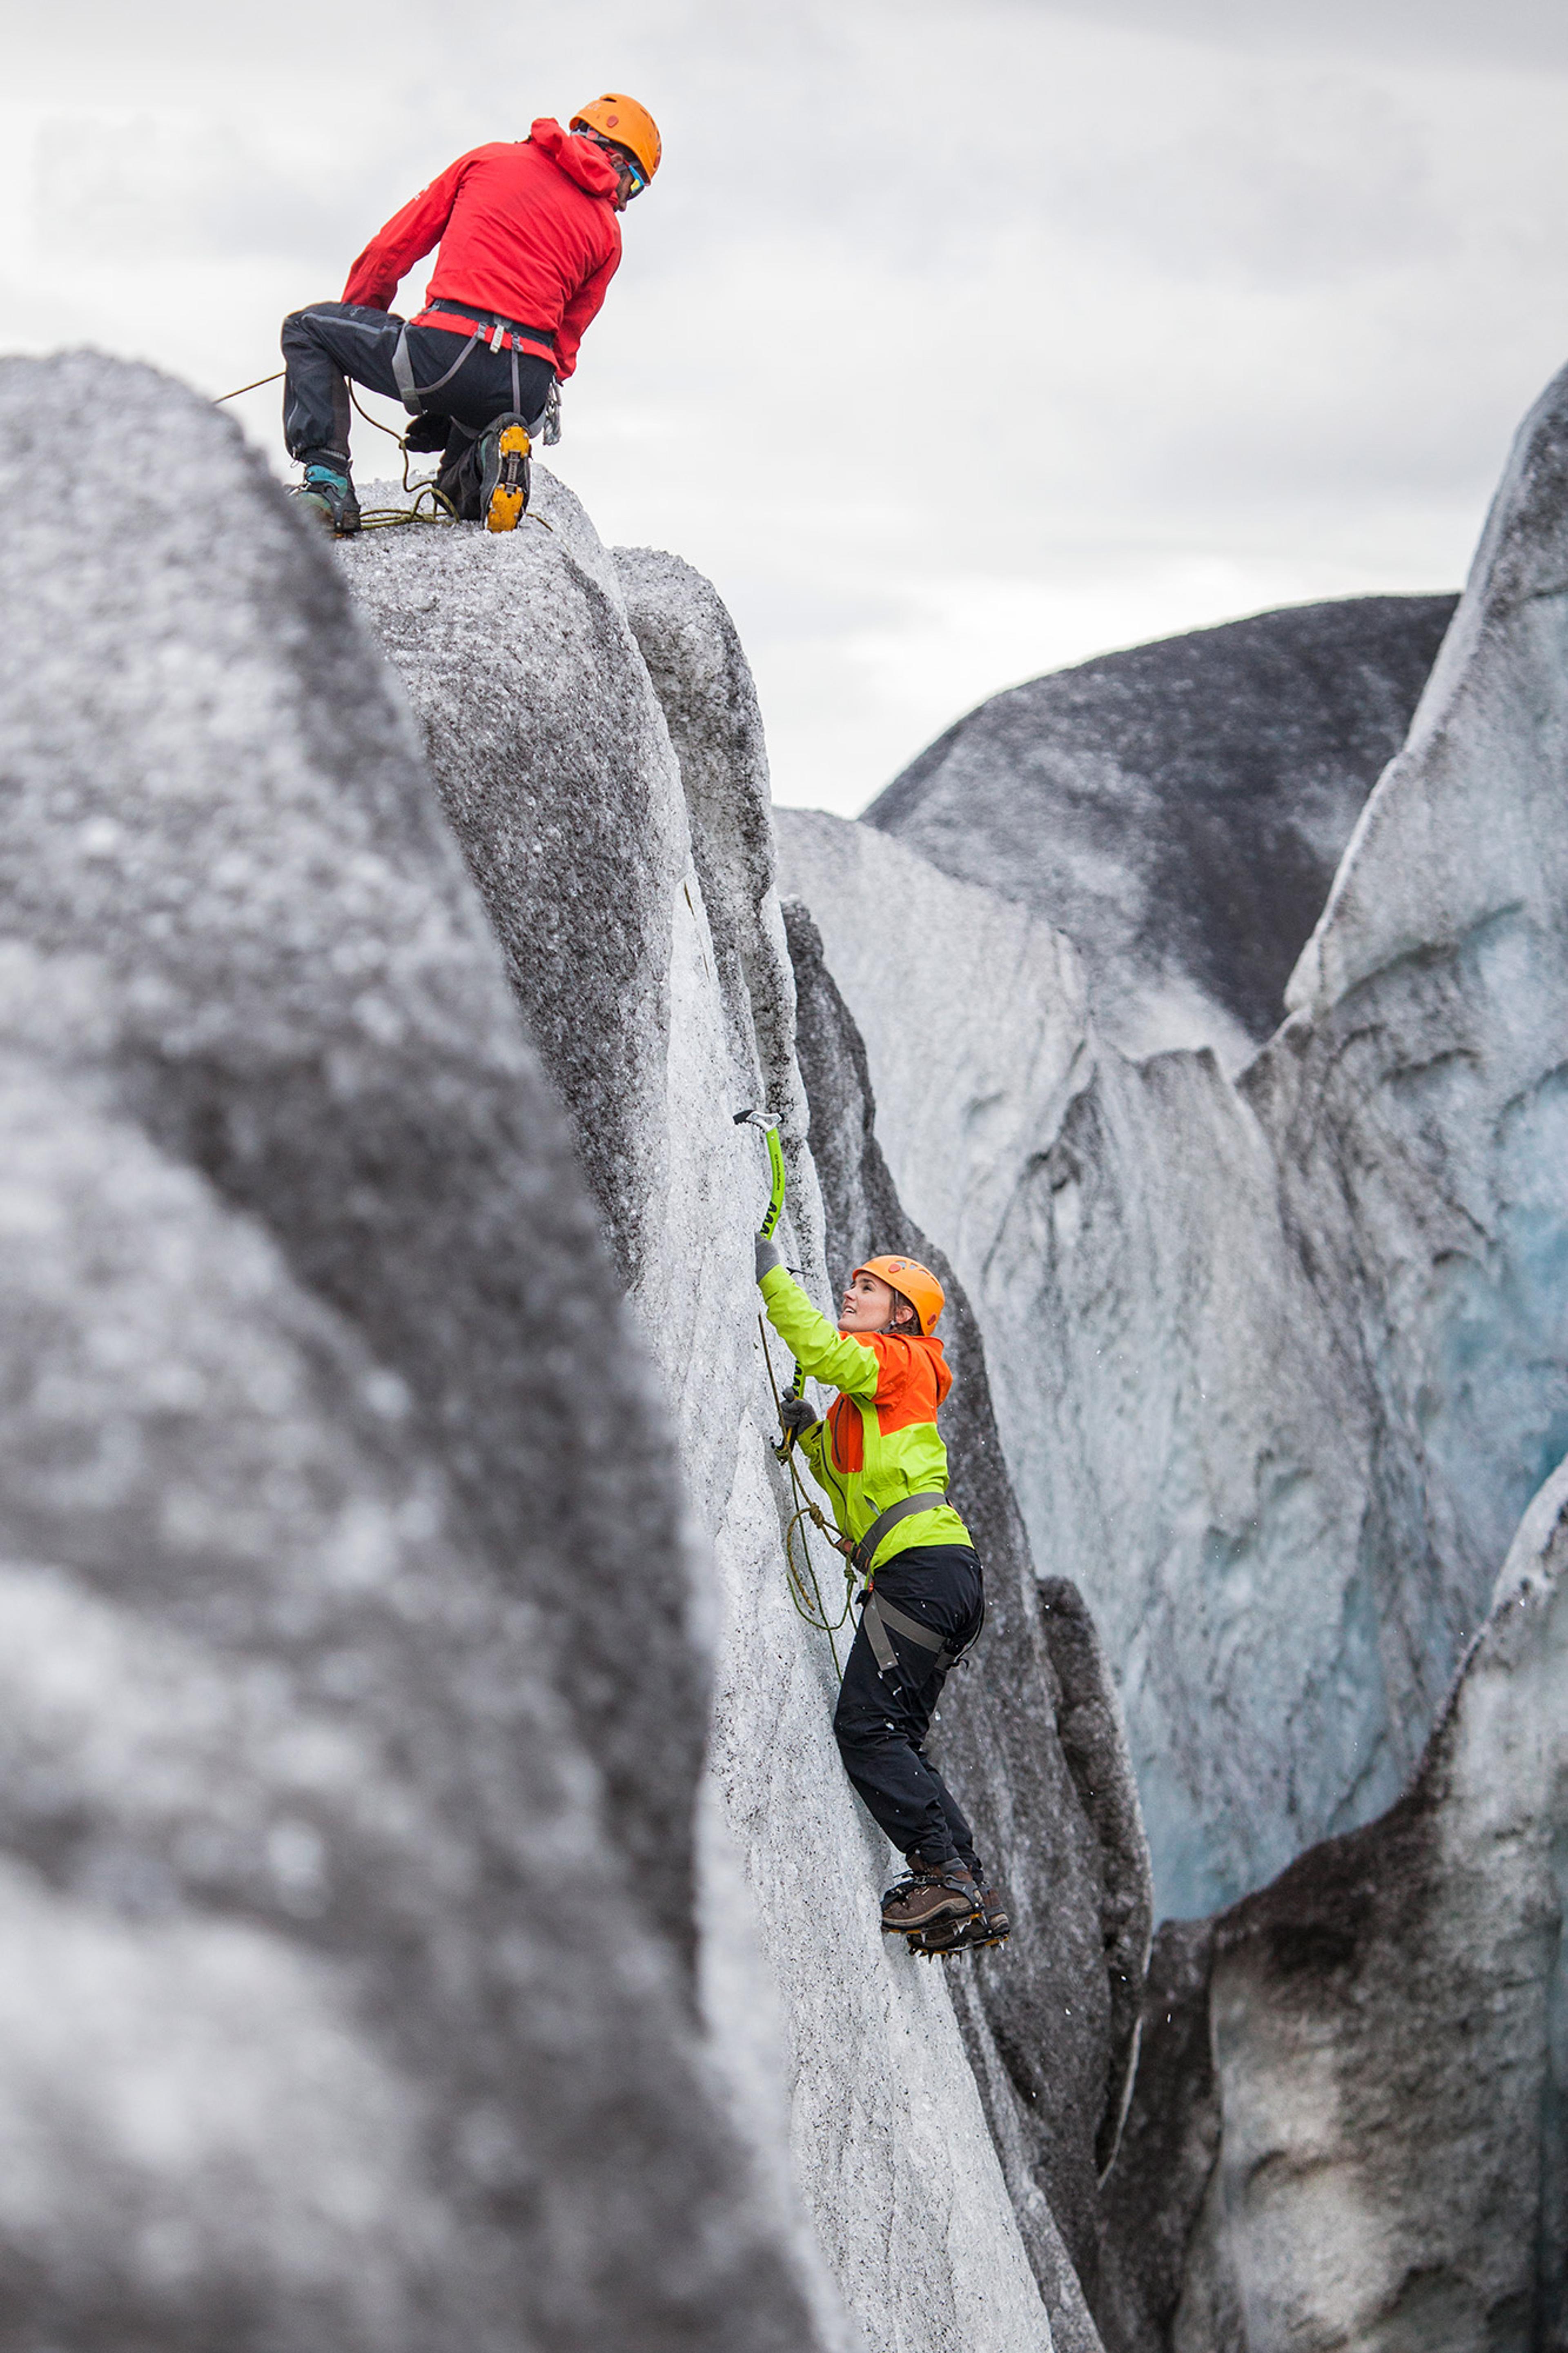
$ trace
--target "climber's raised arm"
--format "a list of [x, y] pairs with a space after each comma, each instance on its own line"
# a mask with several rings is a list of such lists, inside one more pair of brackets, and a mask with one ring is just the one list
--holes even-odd
[[757, 1278], [768, 1320], [809, 1377], [832, 1385], [842, 1392], [869, 1399], [876, 1395], [880, 1368], [877, 1354], [868, 1344], [840, 1332], [815, 1306], [784, 1265], [782, 1250], [776, 1242], [759, 1239], [756, 1245]]

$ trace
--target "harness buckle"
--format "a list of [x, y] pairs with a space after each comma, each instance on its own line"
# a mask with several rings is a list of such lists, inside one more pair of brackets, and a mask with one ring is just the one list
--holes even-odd
[[493, 329], [489, 341], [489, 347], [494, 354], [499, 353], [506, 340], [503, 327], [498, 320]]

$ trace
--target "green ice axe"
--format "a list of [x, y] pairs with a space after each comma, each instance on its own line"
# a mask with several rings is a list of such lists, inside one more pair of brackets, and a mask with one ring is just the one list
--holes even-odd
[[757, 1111], [749, 1109], [733, 1115], [735, 1124], [751, 1124], [763, 1134], [768, 1153], [771, 1178], [769, 1205], [760, 1229], [761, 1238], [770, 1240], [773, 1237], [784, 1206], [786, 1181], [785, 1165], [775, 1121]]
[[[785, 1198], [786, 1173], [776, 1122], [763, 1113], [750, 1109], [733, 1115], [734, 1124], [751, 1124], [763, 1133], [767, 1147], [771, 1178], [770, 1201], [759, 1231], [763, 1239], [773, 1240], [784, 1209]], [[802, 1397], [806, 1376], [803, 1367], [796, 1362], [787, 1397]], [[784, 1461], [795, 1442], [794, 1432], [788, 1432], [774, 1451]]]

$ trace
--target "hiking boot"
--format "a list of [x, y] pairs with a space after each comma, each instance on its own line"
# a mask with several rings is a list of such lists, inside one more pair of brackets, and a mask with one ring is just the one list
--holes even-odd
[[985, 1888], [979, 1892], [979, 1909], [963, 1919], [950, 1917], [936, 1921], [930, 1927], [910, 1934], [910, 1950], [928, 1955], [957, 1952], [998, 1945], [1006, 1940], [1012, 1926], [1002, 1897], [996, 1889]]
[[973, 1917], [979, 1907], [979, 1891], [971, 1873], [956, 1858], [928, 1863], [917, 1855], [910, 1857], [911, 1874], [888, 1890], [882, 1898], [881, 1926], [886, 1933], [904, 1933], [929, 1928], [940, 1921]]
[[487, 427], [479, 444], [480, 470], [479, 515], [490, 532], [507, 532], [515, 528], [527, 510], [531, 488], [530, 438], [524, 419], [515, 413], [506, 413]]
[[338, 537], [353, 535], [361, 530], [361, 516], [351, 477], [320, 463], [306, 464], [303, 481], [293, 489], [291, 496], [306, 512], [318, 519]]
[[987, 1933], [984, 1942], [1002, 1942], [1010, 1935], [1011, 1923], [1004, 1894], [997, 1888], [982, 1888], [980, 1898], [982, 1917]]

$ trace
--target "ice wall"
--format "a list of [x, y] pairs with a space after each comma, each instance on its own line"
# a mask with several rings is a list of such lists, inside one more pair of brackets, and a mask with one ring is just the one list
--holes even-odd
[[952, 874], [1026, 904], [1070, 935], [1086, 961], [1100, 1031], [1129, 1054], [1211, 1044], [1228, 1071], [1241, 1067], [1280, 1021], [1289, 974], [1320, 914], [1350, 835], [1379, 773], [1399, 747], [1458, 599], [1384, 595], [1288, 608], [1098, 658], [993, 696], [930, 746], [867, 808], [865, 818]]
[[[16, 2341], [87, 2352], [522, 2351], [531, 2346], [1100, 2353], [1078, 2272], [1097, 2259], [1092, 2173], [1121, 2114], [1142, 1941], [1142, 1849], [1115, 1709], [1079, 1612], [1040, 1673], [1073, 1702], [998, 1805], [998, 1864], [1060, 1804], [1050, 1953], [984, 2013], [876, 1928], [890, 1855], [851, 1796], [830, 1737], [831, 1659], [790, 1606], [750, 1245], [766, 1186], [745, 1103], [780, 1117], [793, 1169], [791, 1251], [820, 1287], [824, 1248], [753, 692], [714, 592], [673, 557], [606, 554], [566, 492], [542, 478], [540, 517], [511, 537], [413, 526], [333, 550], [300, 519], [228, 424], [175, 385], [91, 355], [0, 369], [0, 860], [11, 924], [0, 955], [0, 2290]], [[146, 459], [92, 534], [55, 497], [56, 456], [88, 401], [110, 396]], [[1084, 2006], [1082, 2034], [1034, 2014], [1031, 1988]]]
[[840, 1273], [875, 1250], [905, 1252], [932, 1265], [947, 1293], [941, 1329], [954, 1386], [941, 1419], [952, 1462], [952, 1495], [985, 1564], [986, 1629], [974, 1660], [948, 1679], [931, 1743], [973, 1824], [984, 1866], [1002, 1878], [1015, 1933], [1008, 1945], [952, 1973], [959, 2016], [1031, 2260], [1046, 2294], [1058, 2349], [1096, 2343], [1085, 2300], [1097, 2292], [1100, 2233], [1099, 2179], [1114, 2149], [1131, 2078], [1151, 1918], [1148, 1854], [1110, 1677], [1092, 1622], [1075, 1588], [1060, 1578], [1039, 1584], [1002, 1457], [979, 1331], [959, 1277], [903, 1209], [878, 1143], [864, 1047], [822, 957], [820, 938], [804, 904], [792, 901], [784, 911], [798, 999], [796, 1043], [810, 1104], [812, 1155], [823, 1188], [830, 1254]]
[[1276, 1144], [1285, 1217], [1298, 1249], [1321, 1263], [1346, 1346], [1364, 1366], [1383, 1432], [1375, 1520], [1404, 1541], [1404, 1579], [1428, 1599], [1439, 1655], [1476, 1626], [1524, 1504], [1568, 1446], [1568, 935], [1563, 916], [1568, 865], [1568, 371], [1550, 385], [1520, 429], [1455, 622], [1401, 754], [1384, 776], [1350, 845], [1329, 904], [1290, 986], [1291, 1018], [1246, 1084]]
[[[765, 1164], [755, 1132], [733, 1126], [734, 1110], [762, 1104], [780, 1118], [794, 1174], [790, 1253], [823, 1293], [822, 1215], [794, 1050], [795, 989], [773, 881], [765, 763], [752, 689], [732, 628], [709, 585], [674, 558], [639, 551], [607, 558], [562, 486], [536, 476], [539, 522], [510, 538], [393, 534], [342, 551], [356, 595], [384, 637], [423, 728], [432, 771], [508, 951], [510, 970], [569, 1109], [658, 1370], [670, 1444], [716, 1571], [708, 1606], [717, 1646], [703, 1908], [705, 1989], [721, 2070], [760, 2159], [790, 2151], [774, 2191], [799, 2208], [859, 2342], [874, 2347], [1041, 2348], [1051, 2336], [1036, 2272], [1068, 2320], [1064, 2347], [1098, 2345], [1070, 2265], [1052, 2271], [1033, 2218], [1026, 2249], [943, 1977], [879, 1936], [876, 1899], [894, 1860], [851, 1796], [829, 1734], [833, 1675], [827, 1644], [795, 1615], [784, 1576], [781, 1475], [767, 1445], [775, 1424], [758, 1332], [751, 1242], [765, 1198]], [[1108, 2096], [1109, 2012], [1098, 1872], [1082, 1874], [1063, 1906], [1068, 1942], [1088, 1927], [1099, 2008], [1069, 2064], [1042, 2070], [1041, 2093], [1066, 2119], [1081, 2073], [1100, 2085], [1087, 2124], [1091, 2146]], [[602, 945], [604, 913], [564, 924], [555, 905], [554, 863], [624, 835], [622, 865], [602, 886], [621, 939]], [[619, 1039], [615, 1095], [582, 1073], [598, 1039]], [[464, 625], [427, 630], [432, 570], [451, 584], [442, 607]], [[623, 1100], [637, 1105], [635, 1162], [625, 1160]], [[1025, 2170], [1017, 2183], [1037, 2209], [1046, 2194]]]
[[1101, 2281], [1100, 2321], [1112, 2353], [1269, 2353], [1288, 2346], [1477, 2353], [1500, 2346], [1560, 2348], [1568, 2324], [1568, 1993], [1563, 1961], [1568, 1783], [1568, 1466], [1560, 1467], [1531, 1504], [1498, 1581], [1492, 1604], [1410, 1790], [1377, 1823], [1310, 1850], [1270, 1887], [1170, 1947], [1149, 1986], [1145, 2045], [1151, 2063], [1109, 2190], [1114, 2260]]
[[[692, 1822], [710, 1672], [688, 1630], [698, 1575], [663, 1416], [546, 1082], [395, 686], [333, 565], [230, 427], [179, 386], [95, 354], [0, 367], [0, 864], [8, 923], [0, 972], [5, 1183], [0, 1189], [0, 1667], [1, 2305], [16, 2344], [93, 2348], [451, 2348], [805, 2346], [817, 2341], [800, 2263], [761, 2194], [701, 2033], [691, 1954]], [[88, 527], [58, 497], [58, 451], [109, 401], [143, 457]]]

